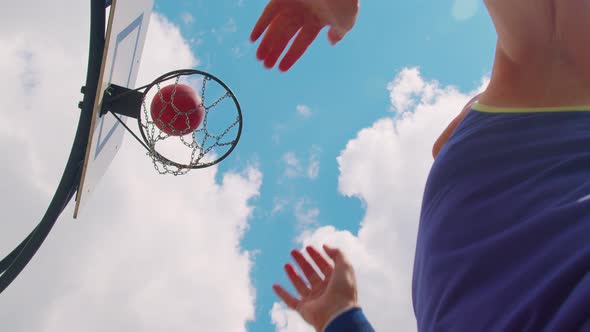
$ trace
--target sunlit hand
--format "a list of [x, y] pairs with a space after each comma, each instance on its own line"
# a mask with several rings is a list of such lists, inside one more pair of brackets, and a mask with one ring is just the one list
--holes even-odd
[[357, 306], [357, 287], [353, 268], [339, 249], [323, 246], [326, 253], [334, 261], [334, 266], [324, 259], [317, 250], [312, 247], [307, 247], [306, 250], [324, 276], [324, 279], [314, 270], [312, 266], [299, 251], [293, 250], [291, 253], [309, 283], [304, 281], [291, 264], [285, 264], [285, 270], [290, 280], [299, 294], [299, 298], [292, 295], [279, 285], [273, 285], [273, 289], [289, 308], [297, 311], [305, 321], [315, 327], [316, 331], [321, 331], [332, 317], [342, 311]]
[[355, 24], [358, 13], [359, 4], [358, 0], [271, 0], [264, 10], [254, 27], [251, 36], [251, 40], [255, 41], [267, 30], [257, 52], [257, 58], [262, 61], [267, 68], [273, 67], [291, 39], [297, 34], [297, 36], [279, 65], [279, 70], [286, 71], [304, 54], [308, 47], [315, 39], [319, 33], [325, 26], [329, 26], [328, 39], [333, 45], [340, 41]]

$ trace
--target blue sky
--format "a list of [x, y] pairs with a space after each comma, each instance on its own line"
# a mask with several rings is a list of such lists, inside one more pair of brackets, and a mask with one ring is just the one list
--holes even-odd
[[[275, 331], [267, 315], [276, 299], [269, 286], [275, 281], [288, 284], [281, 267], [289, 258], [289, 251], [300, 246], [295, 240], [302, 227], [296, 216], [298, 206], [308, 212], [313, 223], [304, 227], [328, 225], [357, 232], [363, 213], [362, 203], [358, 199], [345, 197], [337, 192], [338, 171], [336, 159], [348, 139], [380, 117], [388, 116], [389, 104], [386, 86], [401, 68], [418, 66], [423, 76], [435, 79], [446, 85], [454, 85], [466, 90], [473, 89], [490, 70], [495, 42], [495, 35], [483, 5], [475, 1], [438, 2], [434, 1], [363, 1], [357, 25], [341, 44], [331, 48], [323, 32], [300, 62], [289, 72], [267, 71], [255, 59], [255, 46], [247, 42], [250, 30], [266, 2], [247, 0], [209, 1], [157, 2], [156, 9], [178, 24], [187, 38], [195, 38], [191, 46], [202, 62], [202, 67], [221, 77], [232, 86], [242, 103], [245, 114], [245, 133], [235, 154], [220, 169], [231, 169], [248, 160], [257, 160], [265, 178], [249, 228], [242, 243], [246, 249], [259, 250], [253, 270], [253, 280], [257, 293], [257, 320], [249, 325], [249, 331]], [[300, 174], [292, 177], [286, 176], [285, 155], [297, 157]], [[311, 178], [305, 174], [314, 153], [320, 165], [317, 177]], [[296, 111], [299, 104], [310, 109], [310, 116], [302, 116]], [[272, 212], [281, 204], [285, 205], [277, 212]], [[281, 138], [269, 142], [275, 135]]]
[[[227, 83], [239, 98], [244, 114], [244, 131], [236, 151], [216, 168], [182, 179], [158, 178], [134, 141], [127, 139], [124, 154], [113, 165], [80, 224], [72, 223], [70, 211], [65, 212], [52, 240], [0, 303], [1, 321], [9, 320], [16, 330], [70, 331], [80, 326], [67, 318], [68, 309], [86, 305], [85, 320], [118, 331], [128, 326], [150, 330], [194, 330], [201, 322], [211, 330], [307, 332], [290, 312], [279, 305], [270, 285], [277, 282], [288, 285], [282, 267], [289, 259], [290, 250], [308, 243], [330, 242], [342, 246], [358, 267], [361, 303], [377, 327], [412, 326], [410, 288], [412, 251], [421, 191], [431, 160], [429, 149], [434, 139], [490, 74], [496, 36], [483, 4], [476, 0], [434, 1], [363, 1], [356, 27], [335, 48], [328, 44], [325, 30], [304, 56], [288, 73], [265, 69], [255, 58], [256, 45], [249, 42], [250, 30], [267, 2], [251, 0], [156, 0], [139, 80], [148, 80], [165, 68], [194, 67], [212, 73]], [[26, 150], [32, 166], [22, 169], [13, 164], [5, 171], [23, 195], [4, 192], [8, 208], [12, 199], [28, 199], [32, 207], [25, 213], [15, 207], [14, 214], [28, 223], [11, 222], [0, 240], [1, 252], [7, 252], [33, 224], [46, 205], [65, 160], [76, 116], [70, 112], [44, 114], [39, 104], [61, 110], [77, 103], [79, 85], [84, 78], [87, 49], [86, 5], [63, 1], [76, 21], [64, 20], [66, 13], [56, 13], [46, 29], [56, 37], [55, 45], [46, 44], [34, 28], [34, 17], [55, 9], [47, 7], [31, 14], [31, 28], [16, 20], [0, 37], [3, 63], [18, 63], [17, 69], [3, 67], [11, 80], [23, 83], [1, 90], [8, 101], [23, 95], [27, 112], [12, 114], [2, 109], [7, 124], [0, 126], [7, 154]], [[160, 201], [139, 191], [195, 198], [178, 203], [172, 217], [149, 209]], [[50, 150], [22, 134], [44, 132], [33, 120], [58, 117], [54, 130], [41, 137], [54, 137]], [[146, 260], [162, 250], [170, 260], [166, 273], [155, 271]], [[31, 323], [6, 312], [25, 308], [35, 301]], [[96, 248], [129, 252], [110, 263]], [[25, 290], [32, 285], [46, 286], [39, 301]], [[102, 289], [91, 276], [93, 271], [115, 285]], [[50, 266], [64, 267], [45, 279], [37, 277]], [[206, 282], [208, 274], [224, 280], [223, 286]], [[133, 268], [146, 272], [138, 275], [147, 284], [135, 283]], [[62, 95], [54, 87], [56, 81], [70, 89]], [[82, 248], [73, 258], [67, 254], [77, 244]], [[75, 276], [72, 284], [65, 283], [63, 275]], [[128, 312], [115, 304], [130, 302]], [[211, 265], [228, 274], [210, 273]], [[191, 242], [173, 250], [175, 242]], [[24, 18], [25, 8], [13, 15]], [[163, 299], [148, 306], [149, 298]], [[16, 131], [19, 123], [33, 123]], [[170, 243], [169, 248], [159, 247], [157, 243]], [[77, 31], [67, 24], [84, 26]], [[127, 240], [130, 247], [116, 245]], [[129, 170], [130, 163], [141, 169]], [[113, 309], [103, 309], [111, 302]]]

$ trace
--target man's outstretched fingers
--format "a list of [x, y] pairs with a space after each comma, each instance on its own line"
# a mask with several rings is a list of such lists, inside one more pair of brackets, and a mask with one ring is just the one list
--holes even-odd
[[[264, 58], [264, 64], [266, 68], [271, 68], [275, 65], [281, 54], [282, 54], [289, 42], [296, 34], [301, 27], [303, 19], [299, 19], [296, 17], [285, 17], [286, 13], [278, 17], [277, 21], [272, 23], [269, 30], [276, 31], [276, 36], [273, 37], [271, 49], [267, 53]], [[277, 22], [281, 22], [280, 26], [274, 26], [278, 24]]]
[[251, 33], [250, 37], [251, 41], [255, 41], [258, 39], [271, 23], [275, 17], [280, 12], [280, 8], [275, 1], [270, 1], [268, 5], [265, 8], [263, 12], [256, 23]]
[[261, 60], [265, 60], [274, 47], [276, 43], [280, 40], [282, 32], [281, 24], [275, 23], [271, 23], [261, 41], [256, 53], [257, 59]]
[[331, 264], [313, 247], [309, 245], [306, 249], [308, 253], [323, 274], [324, 274], [325, 278], [329, 278], [333, 270], [333, 268]]
[[343, 264], [348, 264], [342, 253], [339, 249], [330, 247], [331, 246], [325, 245], [323, 247], [327, 255], [333, 260], [336, 265]]
[[285, 270], [291, 282], [297, 291], [301, 296], [307, 296], [310, 292], [309, 288], [307, 285], [291, 264], [286, 264], [285, 266]]
[[298, 299], [293, 296], [288, 292], [281, 286], [277, 284], [273, 285], [274, 286], [272, 287], [275, 292], [288, 307], [294, 310], [297, 310], [297, 308], [300, 302]]
[[312, 25], [304, 25], [293, 42], [289, 50], [283, 58], [279, 65], [279, 70], [286, 71], [290, 69], [301, 57], [305, 52], [309, 46], [315, 39], [318, 35], [322, 27], [316, 25], [310, 24]]
[[296, 250], [291, 251], [292, 256], [299, 266], [312, 287], [312, 288], [318, 286], [322, 281], [321, 277], [320, 277], [312, 266], [302, 254]]
[[334, 45], [341, 41], [344, 36], [344, 34], [338, 31], [336, 28], [332, 27], [328, 30], [328, 38], [331, 44]]

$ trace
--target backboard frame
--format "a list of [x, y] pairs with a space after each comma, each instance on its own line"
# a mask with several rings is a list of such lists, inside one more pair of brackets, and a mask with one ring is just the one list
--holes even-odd
[[93, 114], [88, 143], [82, 169], [79, 186], [76, 195], [76, 204], [74, 212], [74, 218], [78, 217], [80, 211], [86, 203], [120, 148], [123, 140], [125, 130], [115, 118], [110, 114], [101, 115], [102, 99], [105, 91], [111, 83], [130, 88], [134, 87], [138, 72], [154, 0], [135, 0], [131, 1], [119, 0], [111, 0], [110, 5], [99, 82], [93, 108]]

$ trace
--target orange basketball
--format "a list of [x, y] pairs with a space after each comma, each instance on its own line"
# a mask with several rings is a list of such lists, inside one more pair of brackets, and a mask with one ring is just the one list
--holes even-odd
[[152, 100], [151, 107], [151, 116], [153, 121], [160, 130], [165, 133], [174, 136], [181, 136], [190, 134], [198, 128], [203, 119], [205, 110], [200, 97], [196, 93], [191, 87], [183, 84], [173, 84], [161, 88]]

